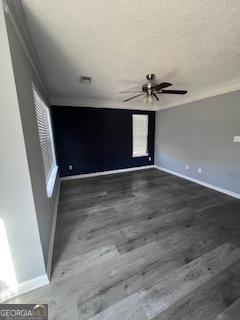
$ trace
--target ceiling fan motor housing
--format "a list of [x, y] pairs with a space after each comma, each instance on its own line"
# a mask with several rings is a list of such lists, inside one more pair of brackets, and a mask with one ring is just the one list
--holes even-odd
[[153, 86], [154, 82], [155, 74], [147, 74], [146, 77], [148, 81], [147, 83], [142, 86], [142, 90], [144, 93], [145, 91], [147, 95], [151, 95], [153, 92]]
[[146, 83], [148, 84], [144, 84], [142, 87], [142, 91], [149, 94], [153, 91], [151, 83]]

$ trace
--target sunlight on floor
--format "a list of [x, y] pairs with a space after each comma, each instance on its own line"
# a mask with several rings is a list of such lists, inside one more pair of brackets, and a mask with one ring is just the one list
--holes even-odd
[[12, 258], [8, 241], [5, 225], [4, 226], [4, 222], [1, 217], [0, 220], [0, 252], [1, 256], [0, 273], [0, 281], [2, 281], [12, 292], [16, 293], [17, 291], [17, 284], [15, 272]]

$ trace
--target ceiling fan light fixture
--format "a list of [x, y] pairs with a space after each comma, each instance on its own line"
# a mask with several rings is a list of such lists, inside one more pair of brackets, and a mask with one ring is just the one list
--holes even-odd
[[144, 99], [144, 103], [147, 104], [153, 104], [157, 102], [157, 98], [153, 95], [152, 94], [150, 95], [145, 95]]
[[159, 97], [158, 94], [166, 94], [183, 95], [187, 93], [187, 90], [172, 90], [166, 89], [168, 90], [164, 89], [172, 86], [172, 84], [167, 82], [157, 83], [159, 84], [156, 83], [154, 74], [147, 74], [146, 77], [148, 81], [147, 83], [143, 84], [140, 90], [138, 91], [130, 91], [118, 92], [121, 93], [139, 93], [136, 95], [131, 97], [124, 100], [122, 101], [125, 102], [134, 99], [140, 96], [144, 96], [144, 101], [142, 101], [146, 104], [153, 104], [159, 101]]

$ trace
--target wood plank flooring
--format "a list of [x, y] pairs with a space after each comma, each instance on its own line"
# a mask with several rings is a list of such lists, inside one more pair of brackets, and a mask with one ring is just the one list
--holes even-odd
[[8, 301], [10, 303], [49, 303], [50, 319], [111, 320], [231, 320], [240, 319], [240, 201], [212, 190], [155, 169], [149, 169], [138, 171], [62, 182], [54, 252], [53, 271], [51, 284]]

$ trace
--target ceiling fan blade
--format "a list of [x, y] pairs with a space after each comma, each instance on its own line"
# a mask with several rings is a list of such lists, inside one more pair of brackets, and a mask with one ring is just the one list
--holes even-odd
[[118, 94], [127, 93], [142, 93], [142, 91], [122, 91], [117, 93], [120, 93]]
[[153, 88], [157, 91], [161, 90], [162, 89], [173, 85], [171, 83], [163, 82], [162, 83], [154, 85]]
[[158, 102], [159, 100], [158, 96], [154, 93], [153, 94], [156, 98]]
[[126, 102], [137, 97], [145, 95], [145, 93], [143, 93], [132, 97], [125, 100], [122, 101], [125, 102]]
[[156, 92], [159, 93], [162, 94], [160, 93], [169, 94], [178, 94], [183, 95], [187, 93], [187, 91], [185, 90], [161, 90], [160, 92]]

